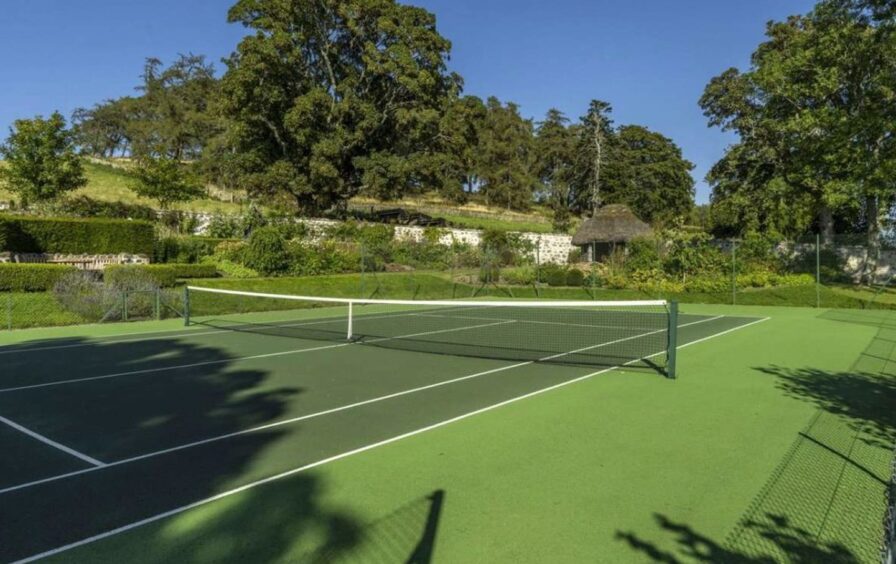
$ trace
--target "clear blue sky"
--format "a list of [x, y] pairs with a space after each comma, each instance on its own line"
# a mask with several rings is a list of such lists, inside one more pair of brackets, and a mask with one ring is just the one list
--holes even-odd
[[[417, 4], [437, 14], [439, 31], [453, 42], [451, 67], [466, 78], [466, 92], [484, 97], [491, 95], [519, 103], [525, 116], [538, 119], [552, 106], [577, 119], [593, 97], [612, 103], [616, 124], [637, 123], [667, 135], [682, 147], [685, 157], [697, 165], [698, 202], [706, 202], [709, 191], [701, 180], [733, 138], [708, 127], [696, 103], [707, 81], [730, 66], [747, 67], [750, 54], [762, 39], [766, 21], [808, 11], [815, 2], [810, 0], [640, 0], [415, 0]], [[3, 138], [14, 119], [60, 110], [68, 117], [73, 109], [134, 92], [145, 57], [157, 57], [168, 62], [179, 53], [207, 54], [215, 63], [232, 51], [244, 30], [226, 23], [226, 11], [233, 0], [4, 0], [0, 22], [0, 132]]]

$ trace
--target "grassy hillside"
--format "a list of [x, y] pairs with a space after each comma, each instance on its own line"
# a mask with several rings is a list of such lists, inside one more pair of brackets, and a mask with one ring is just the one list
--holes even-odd
[[[394, 208], [399, 207], [445, 219], [450, 225], [461, 228], [482, 229], [493, 229], [549, 233], [553, 231], [549, 216], [549, 210], [543, 207], [535, 206], [529, 213], [521, 213], [483, 205], [474, 196], [467, 204], [459, 205], [434, 195], [422, 195], [389, 202], [383, 202], [361, 197], [353, 199], [350, 203], [351, 208], [362, 210]], [[119, 162], [110, 164], [87, 160], [85, 167], [88, 185], [73, 192], [71, 196], [86, 196], [97, 200], [118, 202], [158, 207], [153, 201], [137, 196], [129, 187], [133, 182], [125, 163]], [[240, 214], [246, 207], [245, 197], [231, 195], [210, 185], [207, 198], [173, 206], [177, 210], [226, 214]], [[0, 202], [16, 200], [14, 195], [0, 187]]]

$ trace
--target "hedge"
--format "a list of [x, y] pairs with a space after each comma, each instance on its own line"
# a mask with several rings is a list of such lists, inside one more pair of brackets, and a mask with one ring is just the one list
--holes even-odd
[[160, 264], [156, 265], [113, 265], [106, 268], [104, 272], [104, 281], [109, 284], [124, 288], [131, 287], [134, 281], [148, 278], [161, 287], [171, 287], [175, 286], [179, 278], [213, 278], [217, 276], [217, 270], [214, 264]]
[[112, 219], [50, 218], [0, 215], [0, 241], [5, 241], [3, 250], [22, 253], [104, 254], [125, 253], [151, 255], [153, 251], [155, 238], [154, 225], [148, 222]]
[[69, 273], [75, 271], [74, 267], [65, 265], [24, 263], [0, 263], [0, 291], [50, 291], [60, 278]]

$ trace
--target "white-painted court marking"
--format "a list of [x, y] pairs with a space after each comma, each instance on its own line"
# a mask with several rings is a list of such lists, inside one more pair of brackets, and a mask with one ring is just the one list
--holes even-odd
[[50, 439], [49, 438], [23, 426], [5, 417], [0, 416], [0, 422], [16, 430], [41, 442], [66, 453], [92, 465], [95, 469], [107, 466], [102, 462], [59, 443]]
[[[296, 474], [412, 437], [499, 408], [607, 373], [663, 353], [663, 351], [624, 364], [608, 368], [537, 390], [421, 428], [330, 457], [234, 488], [216, 495], [101, 533], [19, 560], [22, 564], [53, 556], [84, 545], [90, 544], [205, 505], [262, 485], [283, 479]], [[765, 317], [746, 324], [681, 345], [678, 349], [704, 342], [717, 337], [764, 322], [771, 318]]]

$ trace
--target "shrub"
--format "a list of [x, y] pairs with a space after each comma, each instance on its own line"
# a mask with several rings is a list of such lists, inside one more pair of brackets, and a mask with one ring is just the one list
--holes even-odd
[[278, 230], [272, 227], [264, 227], [254, 230], [249, 239], [244, 258], [244, 265], [265, 275], [281, 274], [290, 267], [290, 256], [285, 243]]
[[136, 291], [143, 291], [165, 287], [174, 287], [177, 280], [177, 269], [169, 265], [113, 265], [106, 267], [103, 273], [103, 279], [106, 284], [119, 290]]
[[52, 289], [54, 296], [64, 309], [80, 316], [88, 321], [96, 322], [104, 320], [115, 315], [121, 310], [122, 295], [120, 291], [109, 285], [102, 283], [96, 276], [84, 271], [73, 271], [60, 278]]
[[209, 236], [222, 239], [235, 238], [239, 238], [245, 235], [240, 219], [236, 217], [230, 216], [214, 215], [210, 221], [206, 231]]
[[175, 277], [179, 279], [200, 278], [216, 278], [218, 274], [214, 264], [204, 263], [199, 264], [174, 264], [164, 265], [174, 270]]
[[514, 285], [530, 285], [536, 282], [536, 270], [532, 267], [516, 267], [518, 268], [505, 269], [501, 274], [504, 281], [509, 284]]
[[484, 284], [497, 284], [501, 277], [501, 271], [500, 267], [494, 264], [484, 264], [480, 267], [479, 274], [479, 281]]
[[569, 251], [567, 262], [570, 264], [576, 264], [582, 262], [583, 258], [583, 252], [581, 248], [575, 248]]
[[203, 260], [203, 264], [207, 264], [213, 266], [217, 272], [228, 278], [240, 278], [242, 279], [259, 277], [259, 273], [236, 262], [224, 258], [212, 257], [207, 257]]
[[93, 199], [87, 196], [81, 195], [42, 205], [36, 207], [43, 213], [89, 218], [98, 217], [149, 221], [154, 223], [158, 218], [158, 214], [154, 209], [148, 206], [118, 202], [110, 202]]
[[567, 272], [565, 268], [558, 265], [547, 265], [542, 268], [541, 276], [542, 280], [550, 286], [558, 287], [566, 285], [567, 276]]
[[242, 263], [244, 260], [246, 250], [248, 246], [246, 242], [242, 241], [223, 241], [216, 246], [214, 250], [213, 256], [217, 258], [236, 263]]
[[231, 240], [209, 237], [188, 236], [184, 237], [169, 237], [162, 239], [157, 243], [153, 260], [158, 263], [200, 263], [204, 257], [213, 255], [220, 244]]
[[637, 238], [627, 243], [627, 251], [624, 261], [624, 266], [627, 271], [631, 272], [659, 268], [662, 264], [662, 259], [659, 252], [659, 241], [647, 238]]
[[585, 277], [584, 273], [580, 270], [576, 269], [570, 269], [566, 274], [566, 285], [573, 287], [580, 287], [584, 285]]
[[14, 216], [0, 216], [0, 232], [4, 233], [0, 238], [5, 238], [7, 250], [14, 252], [31, 253], [108, 254], [125, 253], [152, 255], [155, 241], [154, 225], [148, 222], [110, 219], [49, 218]]
[[62, 277], [75, 271], [74, 267], [64, 265], [42, 264], [0, 263], [0, 291], [50, 291]]
[[290, 264], [290, 274], [300, 276], [357, 272], [360, 266], [361, 258], [356, 249], [344, 244], [330, 242], [317, 245], [311, 245], [298, 242], [289, 244]]

